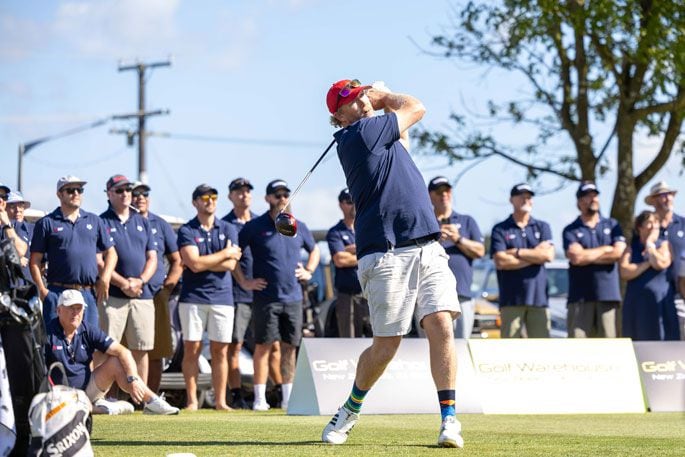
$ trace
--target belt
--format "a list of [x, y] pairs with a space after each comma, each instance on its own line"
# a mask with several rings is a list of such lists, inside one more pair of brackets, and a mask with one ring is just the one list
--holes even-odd
[[[406, 240], [395, 245], [394, 248], [400, 248], [412, 246], [422, 246], [427, 244], [436, 240], [436, 234], [432, 234], [428, 235], [414, 239]], [[390, 248], [394, 247], [389, 243], [388, 243]]]
[[47, 284], [49, 285], [67, 289], [86, 290], [91, 289], [95, 286], [88, 284], [71, 284], [56, 282], [51, 282]]

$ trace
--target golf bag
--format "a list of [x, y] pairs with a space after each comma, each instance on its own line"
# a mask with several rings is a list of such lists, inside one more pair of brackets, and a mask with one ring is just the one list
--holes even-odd
[[[13, 456], [26, 456], [29, 445], [30, 431], [28, 416], [28, 410], [32, 399], [38, 392], [46, 390], [44, 353], [45, 331], [41, 311], [41, 306], [35, 285], [16, 286], [23, 276], [19, 257], [12, 240], [7, 239], [0, 241], [0, 342], [4, 349], [4, 356], [0, 363], [0, 419], [0, 429], [4, 429], [3, 434], [10, 430], [10, 439], [14, 438], [13, 446], [6, 446], [8, 440], [3, 439], [0, 448], [0, 455], [10, 449]], [[10, 396], [2, 394], [9, 391]]]
[[[50, 382], [50, 392], [37, 394], [32, 401], [29, 412], [32, 438], [31, 445], [28, 455], [32, 457], [48, 456], [75, 457], [82, 457], [93, 456], [93, 452], [90, 442], [90, 433], [87, 423], [92, 407], [91, 403], [86, 394], [83, 390], [63, 385], [54, 385]], [[56, 368], [62, 370], [63, 380], [68, 379], [62, 363], [56, 362], [49, 367], [49, 373]]]

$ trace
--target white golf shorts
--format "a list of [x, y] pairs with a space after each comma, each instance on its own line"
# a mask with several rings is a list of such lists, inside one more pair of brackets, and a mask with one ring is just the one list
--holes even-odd
[[427, 315], [442, 311], [449, 311], [455, 320], [460, 314], [461, 310], [456, 289], [456, 280], [448, 265], [448, 256], [441, 245], [435, 241], [421, 246], [413, 246], [391, 249], [384, 253], [374, 253], [363, 256], [358, 262], [358, 275], [362, 288], [363, 295], [368, 301], [371, 323], [374, 336], [397, 336], [409, 333], [414, 315], [419, 323]]
[[184, 341], [202, 341], [203, 331], [207, 330], [209, 340], [222, 343], [230, 343], [232, 339], [233, 324], [235, 306], [225, 305], [197, 304], [180, 302], [179, 305], [179, 316], [181, 324], [181, 329]]

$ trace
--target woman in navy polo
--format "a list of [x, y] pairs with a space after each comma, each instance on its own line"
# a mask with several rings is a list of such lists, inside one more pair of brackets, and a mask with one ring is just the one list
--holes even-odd
[[620, 275], [627, 283], [623, 311], [623, 336], [638, 340], [679, 340], [678, 321], [668, 280], [668, 269], [672, 260], [668, 241], [659, 238], [659, 226], [653, 212], [643, 211], [635, 219], [633, 236], [630, 246], [626, 248], [619, 262]]

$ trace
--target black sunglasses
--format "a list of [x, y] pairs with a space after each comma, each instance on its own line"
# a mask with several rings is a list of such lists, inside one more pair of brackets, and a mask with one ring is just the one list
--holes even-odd
[[283, 199], [283, 198], [287, 199], [290, 197], [290, 193], [278, 193], [273, 196], [277, 199]]
[[70, 195], [72, 195], [76, 193], [79, 194], [83, 194], [84, 190], [84, 189], [80, 187], [75, 187], [77, 188], [66, 188], [62, 189], [62, 191]]
[[148, 197], [149, 197], [150, 192], [148, 191], [133, 191], [132, 194], [133, 197], [140, 197], [142, 196], [147, 198]]
[[9, 197], [8, 194], [0, 194], [0, 199], [7, 201]]
[[117, 194], [122, 194], [125, 192], [131, 193], [132, 191], [132, 189], [130, 188], [118, 188], [113, 191]]

